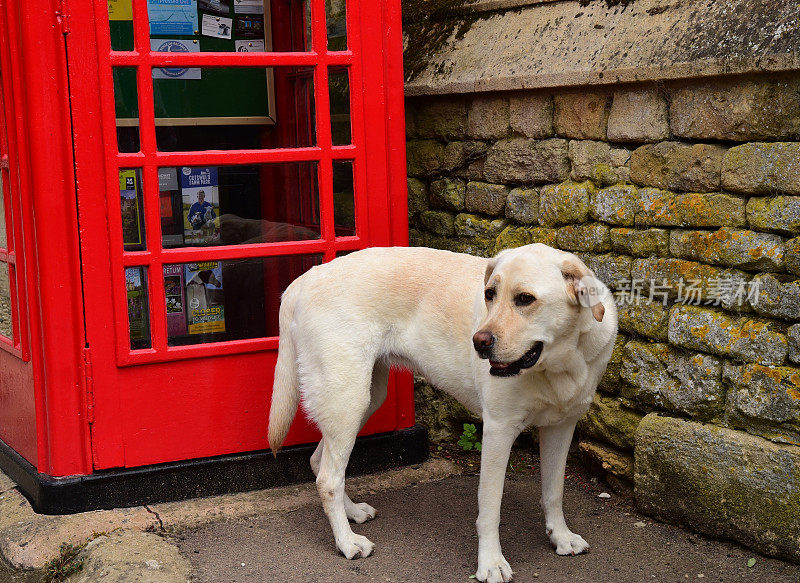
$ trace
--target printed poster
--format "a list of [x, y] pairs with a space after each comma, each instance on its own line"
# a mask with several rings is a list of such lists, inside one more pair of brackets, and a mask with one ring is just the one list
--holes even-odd
[[235, 33], [238, 38], [245, 39], [264, 39], [264, 17], [261, 15], [245, 15], [243, 16], [237, 16], [235, 20]]
[[198, 23], [197, 0], [147, 0], [151, 35], [196, 35], [198, 31]]
[[203, 14], [201, 31], [202, 35], [208, 36], [216, 38], [231, 39], [232, 36], [233, 20], [230, 18], [221, 17], [208, 14]]
[[[151, 39], [151, 50], [161, 52], [200, 52], [199, 43], [195, 40], [171, 39]], [[152, 68], [152, 75], [153, 79], [201, 79], [201, 68]]]
[[166, 265], [163, 267], [166, 304], [166, 316], [168, 333], [168, 337], [173, 338], [186, 335], [188, 331], [187, 326], [186, 301], [185, 292], [184, 269], [182, 264], [175, 265]]
[[149, 330], [149, 319], [147, 301], [146, 282], [142, 267], [125, 268], [125, 272], [129, 326], [129, 335], [132, 349], [150, 347]]
[[265, 14], [264, 3], [267, 0], [234, 0], [234, 9], [235, 13], [244, 14]]
[[180, 181], [183, 203], [184, 233], [184, 244], [189, 245], [213, 245], [220, 244], [218, 171], [216, 167], [181, 167]]
[[132, 6], [132, 0], [107, 0], [108, 12], [110, 21], [133, 21]]
[[265, 52], [265, 40], [255, 40], [235, 40], [235, 48], [236, 52]]
[[225, 332], [224, 299], [222, 277], [222, 265], [220, 261], [200, 262], [184, 264], [185, 295], [187, 306], [187, 328], [189, 334], [204, 334]]
[[144, 243], [144, 225], [140, 192], [140, 178], [137, 170], [131, 169], [119, 170], [120, 196], [123, 241], [125, 249], [140, 248]]
[[162, 167], [158, 169], [159, 191], [159, 202], [162, 236], [162, 243], [164, 247], [183, 246], [184, 230], [182, 208], [182, 203], [178, 175], [178, 169], [174, 167]]
[[230, 0], [198, 0], [199, 4], [199, 9], [202, 11], [212, 12], [219, 15], [228, 15], [230, 11]]

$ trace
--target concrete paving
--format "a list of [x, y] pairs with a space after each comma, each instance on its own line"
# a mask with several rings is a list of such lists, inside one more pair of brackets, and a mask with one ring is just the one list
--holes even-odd
[[[18, 562], [15, 569], [0, 566], [0, 583], [32, 583], [42, 577], [41, 565], [58, 554], [57, 538], [85, 543], [87, 529], [98, 525], [105, 530], [88, 535], [90, 541], [81, 552], [83, 569], [66, 580], [75, 583], [143, 583], [261, 583], [275, 581], [313, 583], [392, 581], [468, 582], [476, 567], [477, 459], [459, 459], [461, 469], [448, 460], [434, 459], [418, 466], [348, 480], [352, 498], [366, 501], [378, 508], [378, 518], [353, 529], [376, 542], [376, 553], [367, 559], [348, 561], [337, 553], [313, 484], [143, 507], [61, 517], [45, 517], [34, 513], [16, 490], [0, 479], [0, 550]], [[597, 496], [604, 490], [578, 466], [569, 466], [564, 503], [569, 523], [593, 545], [590, 554], [564, 558], [554, 554], [543, 532], [541, 512], [538, 507], [539, 485], [536, 459], [529, 456], [507, 478], [501, 534], [505, 554], [515, 570], [515, 581], [547, 580], [555, 583], [577, 580], [620, 583], [650, 581], [768, 581], [778, 583], [800, 581], [800, 565], [767, 558], [735, 544], [711, 540], [637, 514], [628, 498], [612, 493], [610, 499]], [[23, 564], [40, 570], [18, 570]], [[21, 552], [29, 545], [37, 551]]]

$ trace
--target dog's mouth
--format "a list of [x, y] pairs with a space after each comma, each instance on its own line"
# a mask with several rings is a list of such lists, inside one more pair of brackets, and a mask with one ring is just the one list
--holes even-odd
[[543, 347], [543, 342], [538, 341], [533, 344], [530, 350], [525, 353], [520, 359], [510, 363], [505, 363], [492, 360], [489, 360], [490, 368], [490, 374], [494, 376], [503, 377], [508, 377], [517, 375], [524, 369], [534, 366], [538, 361], [541, 355]]

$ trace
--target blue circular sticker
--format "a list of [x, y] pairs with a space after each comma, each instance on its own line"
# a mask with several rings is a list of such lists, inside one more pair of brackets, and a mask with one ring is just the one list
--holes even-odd
[[[165, 40], [157, 49], [158, 52], [192, 52], [182, 43], [175, 40]], [[161, 68], [160, 70], [167, 76], [173, 78], [178, 78], [185, 74], [189, 70], [186, 68]]]

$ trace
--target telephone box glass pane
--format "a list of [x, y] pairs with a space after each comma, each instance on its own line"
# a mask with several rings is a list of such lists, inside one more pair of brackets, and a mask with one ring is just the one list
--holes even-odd
[[119, 185], [123, 246], [126, 251], [137, 251], [146, 249], [142, 177], [141, 169], [119, 169]]
[[[154, 109], [157, 145], [160, 151], [178, 151], [286, 148], [314, 146], [316, 142], [314, 103], [313, 67], [280, 67], [260, 68], [238, 67], [192, 68], [153, 68]], [[122, 112], [123, 119], [129, 119], [135, 112]]]
[[11, 306], [9, 267], [7, 263], [0, 263], [0, 335], [10, 339], [13, 337], [13, 328]]
[[237, 340], [278, 335], [278, 310], [282, 293], [294, 279], [312, 267], [322, 262], [322, 254], [313, 254], [198, 262], [164, 265], [164, 272], [168, 342], [170, 346]]
[[111, 45], [112, 50], [117, 51], [130, 51], [134, 50], [133, 34], [133, 21], [132, 0], [107, 0]]
[[336, 236], [351, 236], [356, 234], [355, 223], [355, 210], [353, 178], [353, 165], [351, 161], [333, 161], [334, 219]]
[[326, 10], [326, 24], [328, 39], [328, 51], [342, 51], [347, 50], [346, 2], [346, 0], [325, 0]]
[[127, 298], [127, 305], [130, 343], [131, 349], [143, 349], [151, 347], [147, 275], [147, 267], [131, 267], [125, 269], [125, 279]]
[[5, 213], [5, 201], [7, 197], [5, 190], [6, 186], [8, 183], [8, 172], [4, 167], [0, 172], [0, 248], [7, 248], [6, 218]]
[[349, 81], [348, 68], [331, 68], [329, 71], [329, 91], [331, 118], [332, 141], [333, 145], [347, 145], [351, 143], [350, 104]]
[[118, 150], [124, 153], [134, 153], [140, 150], [138, 96], [136, 67], [115, 67], [112, 71], [114, 92]]
[[159, 167], [159, 181], [162, 240], [163, 247], [235, 245], [314, 239], [320, 238], [319, 201], [317, 183], [317, 162], [289, 162], [257, 165], [222, 166]]

